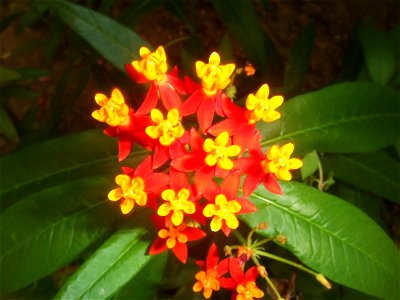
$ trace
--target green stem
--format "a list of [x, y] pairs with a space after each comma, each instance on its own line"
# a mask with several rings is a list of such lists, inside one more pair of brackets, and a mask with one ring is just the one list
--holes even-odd
[[233, 232], [233, 233], [240, 242], [241, 244], [245, 245], [246, 243], [246, 241], [242, 235], [236, 230], [231, 231]]
[[278, 256], [260, 250], [256, 250], [256, 254], [276, 260], [287, 264], [293, 266], [310, 274], [314, 276], [316, 276], [320, 273], [317, 273], [307, 268], [302, 265], [298, 264], [294, 262]]
[[253, 244], [252, 247], [254, 250], [257, 247], [262, 245], [273, 240], [275, 238], [268, 238], [264, 239], [260, 241]]
[[[268, 276], [269, 275], [267, 275], [262, 277], [265, 278], [265, 279], [267, 283], [271, 288], [275, 294], [278, 300], [284, 300], [279, 293], [279, 292], [273, 283]], [[252, 259], [256, 266], [258, 267], [262, 266], [261, 265], [258, 260], [254, 255], [252, 255]]]

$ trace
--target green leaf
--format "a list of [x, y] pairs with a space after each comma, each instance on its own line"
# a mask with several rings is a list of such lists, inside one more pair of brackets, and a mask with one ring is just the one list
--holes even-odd
[[303, 164], [303, 165], [300, 170], [301, 172], [301, 176], [303, 180], [307, 178], [316, 172], [318, 169], [320, 161], [318, 155], [316, 151], [312, 151], [304, 156], [302, 160]]
[[269, 138], [262, 141], [263, 146], [279, 143], [294, 142], [298, 153], [306, 153], [313, 150], [324, 152], [346, 153], [375, 151], [383, 147], [393, 144], [399, 134], [399, 128], [398, 124], [399, 116], [398, 93], [392, 89], [378, 84], [365, 82], [339, 84], [327, 87], [320, 90], [295, 97], [283, 104], [278, 110], [282, 113], [282, 118], [272, 123], [258, 125], [262, 135]]
[[222, 0], [216, 0], [211, 2], [214, 8], [219, 15], [222, 21], [227, 27], [231, 34], [233, 34], [248, 56], [252, 63], [254, 63], [259, 71], [269, 75], [276, 79], [281, 69], [279, 56], [274, 45], [267, 35], [260, 26], [252, 1]]
[[304, 81], [306, 73], [310, 63], [310, 60], [314, 42], [315, 30], [315, 22], [311, 21], [309, 24], [300, 35], [291, 50], [289, 56], [288, 61], [285, 67], [284, 80], [285, 93], [290, 95], [298, 90], [302, 85]]
[[[75, 134], [61, 138], [39, 143], [21, 150], [15, 153], [0, 159], [0, 164], [2, 167], [2, 178], [0, 195], [1, 205], [1, 210], [5, 209], [10, 205], [23, 197], [41, 190], [45, 188], [72, 180], [102, 173], [107, 173], [111, 174], [118, 172], [119, 166], [117, 157], [118, 153], [117, 140], [104, 135], [100, 130], [92, 130], [83, 133]], [[146, 150], [140, 150], [132, 153], [131, 158], [123, 162], [132, 165], [139, 162], [144, 158]]]
[[21, 78], [21, 74], [14, 70], [3, 66], [0, 66], [0, 84], [2, 85], [11, 81], [13, 81]]
[[138, 215], [134, 215], [136, 226], [127, 228], [121, 229], [106, 241], [79, 269], [73, 276], [71, 276], [64, 286], [56, 296], [57, 299], [105, 299], [113, 295], [140, 271], [145, 268], [147, 268], [146, 264], [150, 262], [152, 257], [146, 254], [149, 243], [149, 239], [147, 235], [151, 230], [153, 226], [150, 226], [148, 216]]
[[141, 271], [130, 280], [113, 298], [114, 300], [123, 299], [157, 299], [157, 289], [161, 282], [166, 264], [168, 251], [151, 257], [147, 264], [143, 267]]
[[105, 16], [90, 9], [72, 3], [67, 1], [57, 0], [45, 0], [49, 7], [55, 11], [63, 21], [67, 24], [79, 35], [83, 38], [106, 59], [113, 64], [120, 70], [124, 70], [124, 65], [131, 62], [134, 59], [138, 59], [139, 51], [140, 47], [145, 46], [151, 49], [150, 45], [134, 32], [128, 28]]
[[2, 252], [0, 262], [0, 286], [3, 293], [7, 293], [23, 287], [53, 272], [71, 262], [90, 245], [98, 240], [110, 230], [110, 225], [114, 222], [118, 207], [111, 209], [106, 196], [113, 183], [111, 178], [105, 179], [96, 177], [62, 184], [36, 193], [15, 204], [2, 214], [0, 218], [0, 239], [2, 247]]
[[12, 121], [6, 112], [1, 106], [0, 109], [0, 134], [2, 134], [9, 139], [13, 140], [17, 140], [18, 138], [18, 133]]
[[368, 70], [372, 79], [378, 83], [387, 84], [395, 72], [396, 62], [396, 54], [389, 37], [387, 33], [368, 26], [363, 26], [359, 28], [359, 35], [363, 50]]
[[281, 182], [281, 186], [284, 192], [283, 196], [272, 194], [260, 186], [251, 197], [258, 209], [255, 213], [244, 215], [243, 219], [253, 228], [260, 223], [268, 222], [269, 228], [257, 232], [263, 235], [273, 237], [279, 234], [287, 236], [287, 242], [284, 246], [300, 259], [307, 266], [323, 274], [332, 280], [365, 293], [384, 298], [400, 298], [400, 292], [398, 288], [399, 264], [399, 250], [381, 228], [364, 213], [350, 204], [336, 197], [296, 182], [288, 183]]
[[375, 152], [373, 153], [367, 153], [347, 155], [326, 155], [322, 157], [323, 168], [325, 172], [333, 172], [334, 177], [359, 188], [398, 203], [400, 203], [400, 163], [385, 153], [383, 152]]

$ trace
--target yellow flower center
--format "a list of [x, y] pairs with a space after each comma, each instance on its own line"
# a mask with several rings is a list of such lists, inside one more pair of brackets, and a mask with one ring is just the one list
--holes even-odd
[[301, 168], [302, 164], [301, 160], [296, 158], [290, 158], [290, 156], [294, 150], [294, 146], [292, 143], [288, 143], [279, 148], [276, 144], [270, 147], [266, 154], [266, 158], [261, 163], [265, 173], [274, 173], [278, 179], [283, 180], [287, 180], [285, 181], [291, 180], [292, 176], [290, 170]]
[[167, 238], [166, 244], [169, 249], [174, 248], [177, 240], [181, 243], [186, 243], [187, 241], [187, 236], [183, 233], [182, 232], [186, 227], [185, 223], [183, 223], [177, 227], [173, 225], [171, 225], [166, 229], [162, 229], [158, 232], [158, 236], [161, 238], [165, 239]]
[[251, 281], [244, 284], [239, 284], [236, 289], [236, 290], [238, 294], [236, 298], [236, 300], [251, 300], [255, 298], [262, 298], [264, 295], [263, 291], [261, 290], [257, 287], [255, 282]]
[[268, 100], [269, 92], [269, 88], [267, 84], [263, 84], [259, 89], [256, 94], [249, 94], [246, 100], [246, 107], [250, 112], [249, 119], [249, 123], [253, 124], [261, 119], [266, 122], [271, 122], [276, 120], [280, 118], [280, 113], [274, 110], [277, 108], [283, 103], [283, 96], [275, 96]]
[[203, 150], [208, 154], [205, 159], [205, 163], [209, 166], [213, 166], [217, 164], [221, 169], [227, 170], [231, 170], [233, 167], [233, 161], [228, 157], [237, 156], [240, 152], [240, 147], [236, 145], [232, 145], [228, 146], [227, 145], [229, 141], [229, 135], [226, 131], [221, 133], [216, 137], [214, 142], [212, 139], [205, 139], [203, 146]]
[[209, 63], [207, 64], [201, 61], [197, 61], [195, 65], [196, 69], [197, 76], [201, 79], [203, 90], [206, 95], [211, 96], [215, 95], [217, 91], [226, 88], [230, 81], [230, 77], [233, 72], [235, 68], [235, 64], [220, 65], [220, 57], [218, 53], [214, 52], [209, 56]]
[[211, 297], [213, 289], [214, 291], [218, 291], [220, 288], [220, 284], [218, 280], [217, 279], [217, 274], [216, 270], [212, 269], [208, 270], [206, 271], [208, 272], [203, 271], [199, 271], [195, 276], [197, 282], [194, 284], [193, 289], [194, 292], [199, 292], [203, 289], [203, 295], [207, 300]]
[[157, 210], [157, 214], [161, 216], [166, 216], [172, 211], [173, 213], [171, 217], [171, 221], [176, 227], [182, 223], [184, 217], [183, 212], [187, 214], [193, 214], [195, 211], [195, 207], [194, 203], [188, 200], [190, 194], [189, 190], [183, 188], [176, 194], [174, 190], [170, 189], [164, 190], [161, 194], [161, 198], [167, 203], [163, 203]]
[[160, 82], [163, 81], [168, 68], [166, 55], [163, 47], [159, 46], [155, 52], [151, 52], [147, 47], [141, 47], [139, 51], [142, 60], [138, 61], [133, 61], [132, 65], [136, 71], [142, 74], [149, 80]]
[[236, 229], [239, 225], [237, 217], [234, 215], [241, 210], [241, 205], [235, 200], [227, 201], [225, 194], [218, 194], [215, 198], [215, 204], [207, 204], [204, 209], [202, 214], [206, 217], [212, 217], [212, 222], [211, 220], [210, 226], [211, 230], [215, 232], [220, 230], [222, 226], [222, 220], [225, 220], [227, 226], [232, 229]]
[[130, 212], [134, 207], [135, 203], [140, 206], [145, 206], [147, 202], [147, 195], [143, 188], [145, 188], [144, 181], [141, 177], [137, 177], [131, 178], [126, 174], [116, 175], [115, 181], [120, 187], [117, 188], [109, 192], [108, 197], [110, 201], [116, 201], [123, 198], [123, 202], [121, 203], [121, 207], [122, 213], [126, 214]]
[[176, 139], [182, 137], [184, 133], [184, 129], [180, 122], [178, 109], [174, 108], [168, 112], [166, 120], [164, 119], [162, 113], [157, 109], [152, 109], [151, 114], [151, 119], [158, 125], [152, 126], [148, 126], [145, 131], [148, 136], [153, 139], [159, 139], [160, 144], [164, 146], [168, 146], [172, 144]]
[[100, 122], [104, 122], [111, 126], [115, 126], [124, 125], [129, 121], [129, 108], [126, 104], [123, 96], [119, 89], [117, 88], [113, 90], [110, 98], [103, 94], [99, 93], [95, 95], [95, 102], [102, 107], [92, 113], [92, 117]]

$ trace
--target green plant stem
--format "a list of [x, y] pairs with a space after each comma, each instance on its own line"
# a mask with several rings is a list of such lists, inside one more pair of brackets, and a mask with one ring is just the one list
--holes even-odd
[[233, 233], [240, 242], [240, 243], [244, 245], [246, 244], [246, 239], [245, 241], [244, 237], [240, 234], [241, 233], [235, 230], [232, 231]]
[[[278, 300], [284, 300], [279, 293], [279, 292], [273, 283], [268, 276], [269, 275], [266, 275], [262, 277], [265, 278], [265, 279], [267, 283], [271, 288], [277, 297]], [[255, 256], [256, 255], [252, 255], [252, 259], [255, 264], [257, 267], [261, 267], [261, 265], [258, 260]]]
[[318, 188], [321, 191], [325, 190], [324, 189], [324, 178], [322, 166], [321, 162], [319, 159], [318, 164], [319, 175]]
[[294, 262], [283, 258], [260, 250], [256, 250], [256, 254], [276, 260], [287, 264], [293, 266], [310, 274], [314, 276], [316, 276], [319, 274], [307, 268], [302, 265], [298, 264]]
[[265, 239], [264, 239], [260, 241], [253, 244], [252, 243], [252, 248], [255, 249], [255, 248], [260, 246], [264, 244], [273, 240], [275, 239], [273, 238], [267, 238]]

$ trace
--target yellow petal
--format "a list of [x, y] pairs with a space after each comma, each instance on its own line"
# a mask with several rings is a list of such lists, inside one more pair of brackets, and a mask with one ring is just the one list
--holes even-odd
[[229, 204], [229, 212], [234, 213], [238, 213], [241, 209], [242, 208], [239, 202], [238, 202], [234, 200], [230, 201], [229, 200], [228, 206]]
[[209, 63], [215, 66], [219, 66], [220, 62], [220, 57], [218, 53], [217, 52], [213, 52], [213, 54], [212, 52], [209, 58]]
[[115, 179], [115, 182], [119, 185], [123, 187], [124, 187], [130, 183], [131, 182], [131, 178], [128, 175], [124, 174], [119, 174], [121, 175], [117, 175]]
[[170, 201], [170, 202], [174, 200], [175, 198], [175, 191], [171, 189], [168, 189], [164, 190], [161, 194], [161, 198], [165, 200], [166, 201]]
[[230, 159], [226, 157], [219, 158], [217, 162], [219, 167], [224, 170], [231, 170], [233, 168], [234, 164], [233, 163], [231, 159], [230, 161]]
[[127, 214], [128, 213], [133, 209], [134, 205], [134, 201], [131, 199], [125, 199], [121, 202], [120, 207], [120, 208], [123, 214]]
[[246, 108], [249, 110], [254, 110], [257, 105], [259, 101], [260, 100], [253, 95], [255, 94], [249, 94], [246, 100]]
[[158, 233], [158, 236], [161, 238], [167, 238], [169, 235], [169, 231], [165, 229], [161, 229]]
[[158, 124], [159, 123], [164, 120], [163, 117], [162, 113], [157, 109], [152, 109], [151, 112], [151, 117], [152, 121], [153, 121]]
[[225, 218], [226, 224], [227, 226], [232, 229], [236, 229], [239, 225], [239, 223], [235, 215], [234, 214], [230, 214]]
[[171, 237], [167, 240], [166, 244], [169, 249], [174, 248], [176, 244], [176, 239], [173, 237]]
[[215, 215], [216, 213], [215, 205], [211, 204], [207, 204], [203, 210], [203, 215], [206, 217], [211, 217]]
[[287, 168], [280, 168], [277, 173], [277, 178], [282, 180], [289, 181], [292, 179], [292, 175], [291, 174]]
[[292, 154], [294, 150], [294, 145], [293, 143], [289, 143], [284, 145], [281, 147], [281, 152], [285, 154], [285, 156], [289, 157]]
[[123, 195], [121, 192], [121, 188], [117, 188], [113, 190], [108, 193], [108, 199], [112, 201], [116, 201], [120, 199], [120, 198], [124, 196]]
[[239, 146], [235, 145], [230, 145], [232, 146], [227, 147], [226, 152], [228, 156], [235, 156], [239, 154], [241, 150]]
[[289, 168], [292, 169], [297, 169], [301, 168], [303, 164], [301, 160], [296, 158], [293, 158], [289, 160]]
[[171, 220], [174, 225], [177, 226], [181, 224], [183, 220], [183, 213], [179, 210], [175, 210], [173, 214], [172, 215]]
[[167, 119], [170, 120], [171, 123], [175, 125], [179, 122], [179, 113], [178, 109], [174, 108], [170, 110], [167, 115]]
[[229, 133], [226, 131], [225, 131], [221, 133], [216, 137], [215, 142], [215, 144], [220, 146], [224, 146], [228, 143], [229, 139]]
[[157, 214], [160, 216], [166, 216], [170, 213], [171, 209], [171, 206], [169, 204], [165, 203], [161, 204], [163, 205], [160, 205], [157, 211]]
[[220, 230], [222, 226], [222, 222], [221, 218], [217, 217], [214, 217], [210, 223], [210, 227], [213, 232], [216, 232]]
[[223, 194], [217, 194], [215, 198], [215, 202], [217, 206], [221, 207], [225, 205], [227, 201], [226, 196]]
[[150, 54], [151, 52], [148, 48], [144, 47], [142, 47], [139, 49], [139, 53], [141, 57], [142, 58], [143, 58]]
[[211, 155], [207, 155], [205, 159], [204, 158], [204, 162], [206, 163], [206, 165], [210, 166], [214, 166], [217, 162], [217, 156], [213, 154], [209, 154]]
[[256, 93], [256, 97], [260, 99], [267, 99], [269, 95], [269, 86], [267, 84], [263, 84]]
[[96, 93], [98, 94], [95, 94], [95, 101], [98, 105], [103, 106], [107, 103], [108, 99], [106, 95], [100, 93]]
[[210, 151], [214, 150], [215, 146], [214, 141], [211, 139], [208, 138], [204, 141], [203, 146], [203, 150], [208, 153], [208, 152], [212, 152]]

